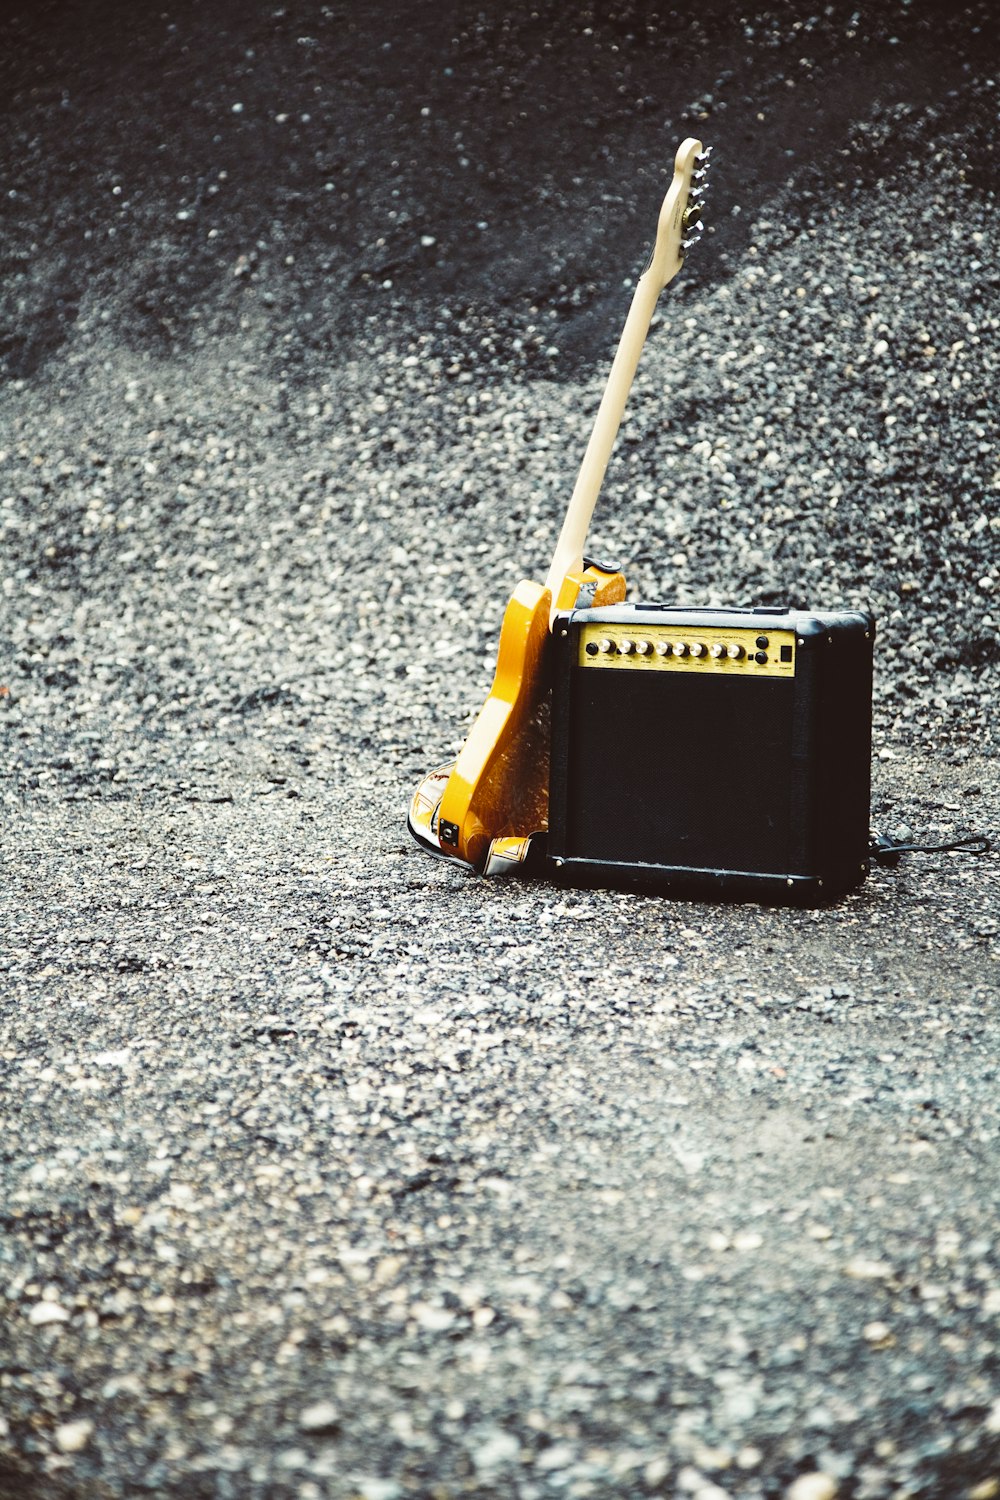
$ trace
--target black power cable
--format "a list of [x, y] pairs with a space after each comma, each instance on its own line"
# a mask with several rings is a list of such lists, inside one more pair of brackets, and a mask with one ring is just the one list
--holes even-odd
[[931, 853], [963, 850], [975, 855], [983, 855], [992, 849], [991, 838], [982, 834], [970, 835], [958, 840], [937, 844], [897, 841], [874, 830], [870, 834], [868, 847], [870, 859], [879, 864], [893, 866], [898, 864], [901, 854], [914, 852]]

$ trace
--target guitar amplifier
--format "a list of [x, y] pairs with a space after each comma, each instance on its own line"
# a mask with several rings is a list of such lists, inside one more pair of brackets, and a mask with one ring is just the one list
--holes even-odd
[[818, 904], [859, 884], [868, 872], [873, 618], [862, 612], [813, 612], [790, 609], [699, 609], [639, 603], [558, 614], [553, 627], [553, 681], [548, 856], [559, 875], [579, 883], [650, 882], [675, 894]]

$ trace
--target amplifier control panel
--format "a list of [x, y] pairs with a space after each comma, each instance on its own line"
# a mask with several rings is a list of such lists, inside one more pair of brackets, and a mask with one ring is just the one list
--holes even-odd
[[760, 629], [754, 626], [669, 625], [647, 620], [633, 626], [607, 622], [584, 625], [579, 634], [578, 666], [603, 670], [631, 670], [643, 672], [666, 672], [791, 677], [795, 675], [796, 632], [785, 629]]

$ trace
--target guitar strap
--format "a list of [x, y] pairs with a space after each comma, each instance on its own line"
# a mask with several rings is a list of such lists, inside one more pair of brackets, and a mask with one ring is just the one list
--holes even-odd
[[522, 837], [501, 837], [493, 839], [490, 844], [483, 872], [484, 876], [507, 875], [528, 875], [543, 868], [547, 841], [547, 832], [541, 831]]

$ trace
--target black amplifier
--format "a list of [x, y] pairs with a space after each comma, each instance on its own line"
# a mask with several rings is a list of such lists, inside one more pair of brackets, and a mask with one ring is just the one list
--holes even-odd
[[763, 609], [698, 609], [650, 604], [620, 605], [557, 615], [553, 629], [553, 687], [548, 856], [559, 872], [575, 882], [651, 881], [673, 893], [818, 903], [858, 885], [867, 874], [870, 802], [871, 704], [874, 621], [867, 613]]

